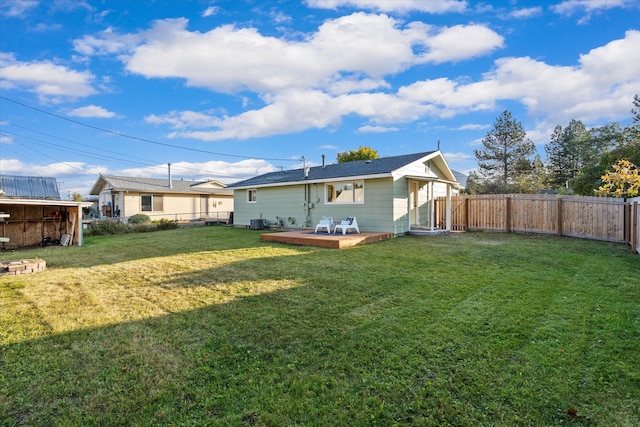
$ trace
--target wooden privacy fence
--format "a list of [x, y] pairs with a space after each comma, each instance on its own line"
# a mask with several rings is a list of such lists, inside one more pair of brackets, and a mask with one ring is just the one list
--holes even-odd
[[[499, 195], [465, 195], [452, 197], [451, 231], [478, 230], [551, 234], [615, 242], [628, 243], [637, 251], [640, 244], [638, 230], [640, 222], [638, 208], [640, 197], [626, 201], [622, 199], [595, 197], [525, 194], [503, 194]], [[446, 197], [441, 197], [436, 200], [436, 224], [443, 226], [446, 218]]]

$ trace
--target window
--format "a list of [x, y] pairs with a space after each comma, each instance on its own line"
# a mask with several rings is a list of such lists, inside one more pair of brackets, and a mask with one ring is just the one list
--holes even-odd
[[145, 212], [158, 211], [163, 211], [163, 195], [141, 195], [141, 211]]
[[249, 189], [251, 190], [247, 190], [247, 202], [252, 203], [256, 203], [257, 201], [257, 189]]
[[352, 182], [341, 182], [331, 183], [326, 185], [326, 203], [364, 203], [364, 181], [354, 181]]

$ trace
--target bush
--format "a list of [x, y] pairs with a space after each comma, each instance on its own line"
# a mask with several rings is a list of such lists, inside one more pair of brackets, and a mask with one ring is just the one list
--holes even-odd
[[179, 227], [177, 222], [168, 220], [163, 218], [157, 221], [154, 221], [157, 230], [167, 230], [176, 229]]
[[151, 222], [151, 220], [149, 216], [145, 214], [136, 214], [129, 217], [127, 222], [134, 225], [139, 224], [146, 224]]
[[154, 224], [136, 224], [130, 226], [131, 231], [137, 233], [149, 232], [156, 231], [157, 229], [156, 225]]
[[108, 221], [93, 221], [90, 225], [88, 229], [84, 232], [87, 236], [110, 235], [126, 234], [130, 232], [130, 228], [126, 225], [118, 222]]

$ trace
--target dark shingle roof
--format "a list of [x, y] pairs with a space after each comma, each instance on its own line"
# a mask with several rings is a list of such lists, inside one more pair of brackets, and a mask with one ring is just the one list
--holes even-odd
[[60, 200], [56, 179], [48, 177], [16, 176], [5, 176], [0, 176], [0, 189], [3, 193], [0, 197], [11, 198], [37, 199], [52, 200]]
[[387, 157], [370, 160], [363, 160], [313, 167], [309, 169], [308, 177], [305, 178], [303, 169], [286, 170], [268, 173], [229, 185], [228, 188], [241, 187], [262, 186], [271, 184], [288, 183], [332, 179], [345, 177], [375, 175], [387, 174], [433, 153], [433, 151], [391, 157]]

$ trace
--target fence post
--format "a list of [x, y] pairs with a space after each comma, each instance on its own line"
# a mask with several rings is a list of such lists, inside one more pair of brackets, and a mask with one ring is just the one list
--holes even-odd
[[469, 212], [470, 198], [469, 196], [465, 196], [464, 201], [463, 216], [464, 214], [464, 231], [468, 231], [469, 229]]
[[563, 208], [562, 198], [558, 196], [557, 203], [557, 234], [558, 236], [562, 236], [563, 230], [563, 212], [562, 208]]
[[511, 224], [511, 197], [506, 197], [506, 220], [505, 229], [506, 233], [509, 233], [511, 228], [510, 226]]
[[640, 245], [640, 239], [639, 232], [638, 228], [640, 227], [639, 218], [640, 214], [638, 206], [639, 206], [639, 202], [634, 200], [633, 204], [632, 215], [632, 229], [630, 238], [632, 247], [632, 253], [638, 253], [638, 249]]
[[626, 201], [625, 203], [624, 212], [624, 217], [623, 221], [624, 225], [623, 238], [625, 242], [631, 243], [630, 238], [631, 240], [631, 202]]

